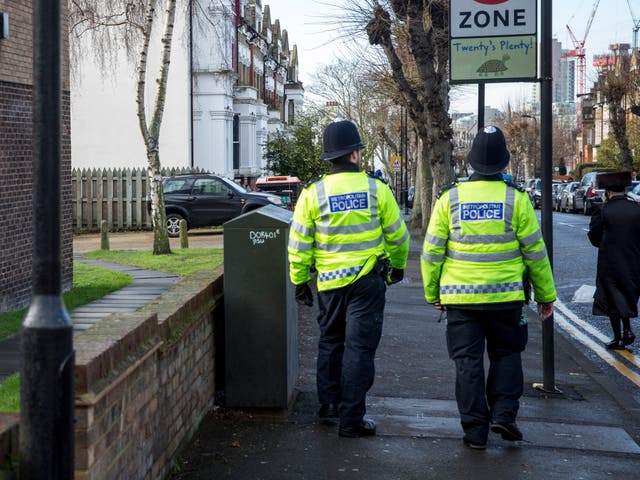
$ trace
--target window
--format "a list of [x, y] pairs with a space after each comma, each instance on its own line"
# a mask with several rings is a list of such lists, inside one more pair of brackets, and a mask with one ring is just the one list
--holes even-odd
[[215, 179], [203, 178], [205, 179], [197, 179], [194, 183], [192, 193], [195, 194], [218, 195], [225, 195], [229, 193], [229, 189], [227, 186]]
[[189, 183], [189, 179], [185, 178], [184, 179], [180, 178], [173, 178], [175, 179], [170, 179], [166, 181], [163, 185], [163, 193], [181, 193], [187, 190], [187, 184]]

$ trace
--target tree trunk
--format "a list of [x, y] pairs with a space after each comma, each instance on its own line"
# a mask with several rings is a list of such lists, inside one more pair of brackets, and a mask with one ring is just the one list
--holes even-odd
[[162, 38], [162, 58], [157, 90], [151, 123], [147, 126], [147, 117], [145, 107], [145, 99], [147, 64], [147, 59], [154, 18], [154, 0], [147, 0], [143, 43], [138, 66], [137, 99], [137, 107], [140, 130], [146, 146], [148, 163], [148, 170], [151, 183], [152, 218], [154, 235], [153, 250], [154, 255], [171, 253], [166, 224], [166, 216], [162, 186], [161, 165], [159, 155], [159, 138], [165, 103], [170, 61], [172, 37], [176, 5], [176, 0], [166, 0], [166, 19], [164, 31]]
[[610, 122], [613, 134], [621, 153], [622, 170], [627, 171], [633, 171], [633, 160], [629, 143], [626, 131], [626, 112], [624, 108], [622, 108], [619, 102], [611, 101], [608, 104], [610, 116]]
[[[151, 212], [153, 227], [153, 255], [166, 254], [170, 254], [171, 250], [166, 225], [166, 215], [164, 203], [164, 198], [162, 190], [162, 184], [161, 165], [157, 149], [148, 153], [148, 165], [149, 163], [148, 173], [150, 180], [151, 208]], [[156, 226], [162, 226], [165, 228], [156, 228]]]

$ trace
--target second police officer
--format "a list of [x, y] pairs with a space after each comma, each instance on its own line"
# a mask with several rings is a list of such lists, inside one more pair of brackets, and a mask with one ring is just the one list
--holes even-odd
[[[527, 326], [522, 315], [525, 288], [523, 278], [526, 268], [532, 285], [540, 316], [544, 319], [551, 315], [556, 294], [549, 260], [536, 217], [528, 196], [513, 185], [503, 181], [502, 172], [509, 162], [510, 155], [502, 132], [497, 127], [487, 126], [477, 134], [467, 160], [475, 171], [467, 182], [453, 184], [440, 194], [435, 204], [425, 238], [421, 263], [426, 300], [442, 312], [446, 307], [447, 317], [446, 337], [449, 354], [456, 367], [456, 398], [464, 432], [463, 444], [475, 449], [485, 449], [489, 428], [509, 441], [522, 440], [522, 434], [515, 423], [523, 388], [521, 356], [528, 339]], [[485, 342], [490, 363], [486, 384], [483, 362]]]
[[314, 264], [317, 272], [319, 343], [317, 362], [317, 388], [321, 418], [339, 418], [339, 436], [356, 437], [375, 435], [375, 422], [365, 418], [367, 393], [374, 381], [374, 357], [381, 337], [386, 285], [402, 280], [409, 250], [409, 234], [391, 190], [385, 182], [362, 171], [360, 167], [361, 151], [364, 147], [355, 124], [344, 119], [329, 124], [323, 134], [323, 152], [320, 158], [331, 162], [330, 173], [311, 183], [302, 191], [295, 208], [289, 243], [290, 279], [296, 286], [296, 299], [310, 307], [313, 302], [310, 271]]

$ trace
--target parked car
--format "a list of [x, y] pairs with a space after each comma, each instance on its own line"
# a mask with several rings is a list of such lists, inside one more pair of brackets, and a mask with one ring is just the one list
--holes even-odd
[[[283, 202], [279, 196], [266, 193], [249, 192], [231, 180], [225, 177], [209, 174], [198, 173], [168, 177], [163, 180], [163, 187], [168, 234], [171, 238], [179, 236], [179, 226], [180, 220], [185, 219], [187, 223], [187, 228], [193, 228], [220, 225], [242, 214], [270, 204], [283, 207]], [[150, 198], [147, 198], [148, 210], [151, 208]]]
[[637, 202], [640, 202], [640, 181], [634, 181], [633, 183], [635, 184], [631, 190], [627, 192], [627, 196], [628, 196]]
[[279, 196], [284, 204], [288, 209], [293, 210], [297, 201], [299, 195], [302, 188], [302, 184], [299, 178], [294, 176], [269, 176], [265, 177], [261, 177], [256, 180], [256, 188], [258, 191], [270, 193]]
[[533, 179], [529, 179], [525, 180], [524, 184], [523, 184], [525, 191], [528, 195], [532, 203], [533, 203], [533, 187], [534, 187], [537, 180], [539, 180], [540, 179], [531, 178]]
[[560, 193], [559, 211], [563, 211], [568, 213], [576, 211], [575, 200], [575, 193], [577, 189], [580, 184], [579, 182], [569, 182], [565, 187]]
[[[530, 198], [532, 202], [534, 208], [541, 208], [542, 202], [542, 184], [541, 179], [535, 179], [535, 181], [532, 185], [530, 193]], [[554, 185], [562, 183], [556, 180], [552, 180], [552, 208], [554, 205], [554, 201], [553, 197], [554, 193]]]
[[560, 200], [562, 191], [568, 186], [568, 183], [553, 183], [552, 188], [552, 198], [553, 204], [552, 206], [555, 211], [560, 211]]
[[603, 172], [592, 171], [585, 174], [581, 180], [579, 186], [574, 195], [575, 206], [576, 210], [581, 210], [585, 215], [589, 215], [595, 207], [601, 206], [603, 204], [605, 197], [605, 193], [604, 189], [596, 189], [596, 178], [598, 174]]

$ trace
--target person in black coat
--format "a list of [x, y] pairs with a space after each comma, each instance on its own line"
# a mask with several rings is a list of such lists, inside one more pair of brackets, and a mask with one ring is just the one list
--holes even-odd
[[634, 342], [635, 336], [631, 329], [630, 318], [638, 316], [637, 304], [640, 294], [640, 204], [627, 197], [624, 189], [631, 184], [631, 172], [615, 172], [597, 175], [597, 187], [606, 189], [606, 200], [603, 206], [594, 213], [590, 222], [588, 237], [591, 243], [598, 248], [596, 287], [592, 313], [597, 316], [608, 316], [612, 327], [614, 339], [606, 344], [606, 348], [620, 350]]

